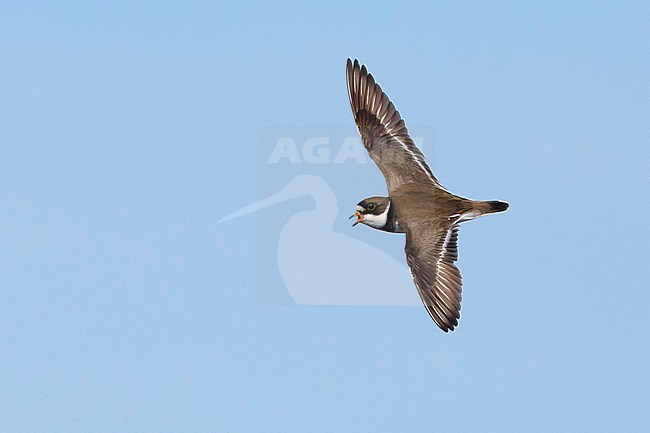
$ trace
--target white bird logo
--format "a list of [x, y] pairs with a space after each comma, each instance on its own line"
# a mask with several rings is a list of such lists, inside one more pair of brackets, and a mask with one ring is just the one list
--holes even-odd
[[[312, 305], [418, 305], [420, 301], [416, 293], [412, 290], [406, 267], [379, 249], [350, 236], [332, 231], [338, 212], [336, 196], [326, 181], [320, 177], [312, 175], [300, 175], [291, 180], [283, 189], [269, 197], [247, 206], [221, 219], [219, 224], [298, 197], [311, 196], [315, 203], [315, 209], [298, 212], [287, 221], [281, 230], [277, 251], [277, 262], [281, 277], [289, 293], [297, 304]], [[367, 275], [373, 275], [370, 283]]]

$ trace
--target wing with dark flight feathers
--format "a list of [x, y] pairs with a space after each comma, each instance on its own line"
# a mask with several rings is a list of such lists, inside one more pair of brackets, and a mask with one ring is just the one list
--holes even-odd
[[460, 272], [455, 263], [458, 258], [458, 225], [424, 225], [413, 228], [406, 228], [406, 244], [405, 251], [413, 280], [423, 303], [430, 316], [445, 333], [457, 327], [460, 316], [462, 293], [462, 280]]
[[355, 121], [363, 142], [370, 156], [377, 165], [383, 174], [387, 183], [389, 195], [396, 189], [405, 183], [432, 184], [438, 187], [443, 188], [426, 163], [423, 155], [410, 137], [404, 122], [392, 103], [364, 66], [360, 66], [358, 60], [347, 60], [347, 83], [350, 102]]

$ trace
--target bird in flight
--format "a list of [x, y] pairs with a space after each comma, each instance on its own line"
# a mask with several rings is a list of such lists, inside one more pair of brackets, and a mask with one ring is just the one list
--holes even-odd
[[458, 258], [457, 240], [460, 223], [488, 214], [505, 211], [509, 207], [508, 203], [497, 201], [477, 201], [454, 195], [445, 189], [431, 171], [422, 154], [410, 137], [404, 122], [392, 103], [365, 67], [348, 59], [346, 71], [349, 99], [355, 122], [365, 148], [384, 176], [388, 191], [388, 197], [375, 196], [359, 201], [351, 218], [356, 217], [353, 227], [360, 223], [382, 231], [406, 234], [405, 252], [412, 279], [427, 311], [437, 326], [445, 332], [454, 330], [460, 317], [462, 282], [461, 274], [455, 264]]

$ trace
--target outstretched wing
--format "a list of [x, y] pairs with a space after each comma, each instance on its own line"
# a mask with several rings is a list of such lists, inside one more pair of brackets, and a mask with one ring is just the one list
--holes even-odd
[[460, 317], [462, 284], [461, 274], [454, 263], [458, 258], [457, 240], [458, 236], [458, 225], [438, 226], [426, 225], [419, 228], [406, 228], [407, 235], [405, 251], [413, 280], [426, 309], [433, 320], [444, 332], [453, 331], [457, 325]]
[[363, 142], [370, 156], [384, 175], [390, 194], [401, 185], [414, 182], [423, 183], [430, 183], [438, 187], [442, 187], [425, 161], [423, 155], [408, 134], [406, 126], [399, 113], [379, 85], [375, 83], [373, 76], [368, 73], [365, 66], [360, 66], [358, 60], [347, 60], [347, 83], [350, 102], [355, 121]]

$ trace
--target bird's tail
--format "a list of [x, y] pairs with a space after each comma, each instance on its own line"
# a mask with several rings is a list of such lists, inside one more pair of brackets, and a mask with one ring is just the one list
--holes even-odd
[[502, 212], [509, 208], [509, 204], [505, 202], [499, 201], [477, 201], [473, 203], [473, 208], [478, 211], [480, 215]]

